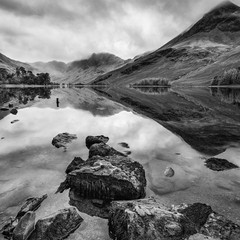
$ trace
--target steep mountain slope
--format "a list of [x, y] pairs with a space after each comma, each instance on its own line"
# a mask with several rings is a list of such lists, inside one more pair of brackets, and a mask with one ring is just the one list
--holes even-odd
[[230, 2], [224, 2], [206, 14], [196, 23], [190, 28], [157, 50], [151, 53], [138, 58], [133, 62], [99, 77], [92, 82], [95, 84], [104, 84], [113, 83], [117, 85], [127, 85], [145, 78], [160, 78], [164, 77], [177, 84], [208, 85], [213, 77], [217, 74], [221, 74], [224, 70], [236, 65], [239, 63], [240, 47], [240, 7]]
[[16, 67], [18, 67], [22, 66], [28, 70], [32, 70], [32, 68], [29, 64], [18, 61], [11, 59], [4, 55], [0, 53], [0, 69], [5, 70], [10, 73], [15, 71]]

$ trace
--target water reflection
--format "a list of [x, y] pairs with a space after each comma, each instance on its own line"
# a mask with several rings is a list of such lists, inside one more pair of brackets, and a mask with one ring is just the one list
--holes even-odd
[[240, 109], [240, 88], [218, 88], [212, 87], [214, 88], [210, 88], [210, 89], [212, 96], [219, 98], [220, 100], [221, 101], [226, 103], [235, 105], [239, 107]]
[[[49, 99], [47, 98], [32, 102], [31, 106], [19, 109], [18, 116], [19, 122], [10, 124], [15, 119], [15, 115], [7, 115], [0, 122], [0, 138], [4, 137], [0, 142], [0, 223], [16, 213], [18, 207], [27, 197], [40, 195], [48, 193], [51, 199], [58, 199], [58, 206], [62, 207], [67, 204], [68, 198], [55, 197], [54, 194], [60, 182], [64, 180], [66, 167], [74, 157], [79, 156], [86, 160], [89, 152], [85, 146], [85, 138], [89, 135], [107, 135], [110, 139], [109, 144], [121, 152], [127, 150], [118, 143], [129, 143], [132, 158], [140, 162], [145, 168], [148, 185], [147, 190], [148, 195], [157, 195], [164, 203], [175, 204], [186, 202], [204, 202], [212, 205], [214, 210], [224, 214], [240, 224], [238, 213], [240, 194], [240, 177], [239, 170], [235, 169], [220, 173], [211, 171], [204, 166], [203, 156], [180, 138], [155, 121], [133, 113], [122, 106], [103, 97], [88, 89], [53, 89]], [[61, 132], [68, 132], [72, 134], [77, 134], [78, 139], [69, 145], [67, 152], [57, 149], [51, 145], [52, 138]], [[231, 147], [217, 156], [227, 159], [240, 166], [240, 149]], [[171, 178], [165, 177], [164, 172], [167, 167], [172, 167], [176, 174]], [[56, 209], [56, 204], [55, 200], [48, 200], [48, 209]], [[59, 109], [56, 105], [57, 97], [61, 103]], [[180, 102], [178, 97], [175, 102]]]
[[18, 104], [22, 104], [26, 105], [29, 101], [32, 101], [37, 97], [45, 99], [49, 99], [51, 94], [51, 89], [49, 88], [40, 87], [38, 88], [0, 88], [0, 105], [12, 101], [18, 101]]
[[132, 86], [131, 88], [145, 94], [150, 94], [163, 95], [167, 94], [170, 90], [170, 88], [168, 87], [142, 87]]

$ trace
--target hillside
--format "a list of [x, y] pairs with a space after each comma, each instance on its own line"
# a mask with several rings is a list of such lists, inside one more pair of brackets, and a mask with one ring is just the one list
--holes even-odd
[[15, 71], [16, 67], [20, 67], [21, 66], [27, 69], [28, 70], [32, 70], [32, 68], [29, 64], [14, 60], [0, 53], [0, 68], [1, 70], [5, 70], [9, 73], [11, 73]]
[[40, 71], [46, 71], [50, 73], [51, 77], [55, 82], [64, 83], [71, 83], [75, 84], [78, 83], [82, 83], [86, 84], [94, 80], [98, 76], [124, 65], [126, 61], [112, 54], [106, 53], [94, 53], [87, 59], [78, 60], [68, 63], [54, 61], [46, 63], [40, 62], [30, 64]]
[[240, 38], [240, 7], [230, 2], [224, 2], [213, 9], [203, 16], [198, 22], [162, 47], [151, 53], [138, 58], [133, 62], [126, 65], [118, 69], [98, 77], [93, 82], [93, 84], [104, 84], [113, 83], [117, 85], [128, 85], [145, 78], [166, 78], [175, 84], [202, 85], [208, 85], [214, 76], [220, 74], [225, 70], [234, 66], [239, 66], [240, 46], [239, 48]]

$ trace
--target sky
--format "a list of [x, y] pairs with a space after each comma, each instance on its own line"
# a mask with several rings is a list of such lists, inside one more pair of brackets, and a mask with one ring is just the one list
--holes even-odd
[[[140, 54], [157, 49], [190, 26], [199, 19], [212, 8], [222, 2], [222, 0], [0, 0], [0, 52], [13, 59], [25, 62], [48, 61], [55, 60], [69, 62], [74, 60], [87, 58], [93, 53], [108, 52], [116, 55], [124, 59], [132, 58]], [[240, 5], [240, 0], [233, 0], [232, 2]]]

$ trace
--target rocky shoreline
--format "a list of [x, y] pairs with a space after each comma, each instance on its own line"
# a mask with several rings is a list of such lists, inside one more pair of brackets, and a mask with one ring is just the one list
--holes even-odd
[[160, 199], [151, 198], [146, 198], [145, 188], [147, 183], [143, 166], [138, 162], [128, 157], [127, 155], [116, 150], [107, 144], [109, 138], [102, 135], [100, 136], [88, 136], [86, 139], [86, 146], [89, 150], [89, 156], [87, 160], [84, 160], [80, 157], [75, 157], [66, 170], [66, 179], [60, 185], [56, 193], [61, 193], [69, 188], [69, 203], [72, 207], [61, 209], [49, 216], [36, 220], [35, 212], [47, 197], [46, 195], [38, 198], [31, 198], [27, 199], [14, 219], [12, 219], [2, 228], [1, 232], [6, 239], [23, 240], [65, 239], [82, 225], [83, 219], [80, 212], [93, 216], [108, 219], [109, 235], [113, 240], [143, 240], [147, 239], [180, 240], [240, 240], [240, 226], [229, 220], [223, 216], [213, 211], [211, 207], [203, 203], [183, 204], [176, 206], [166, 206], [161, 203]]

